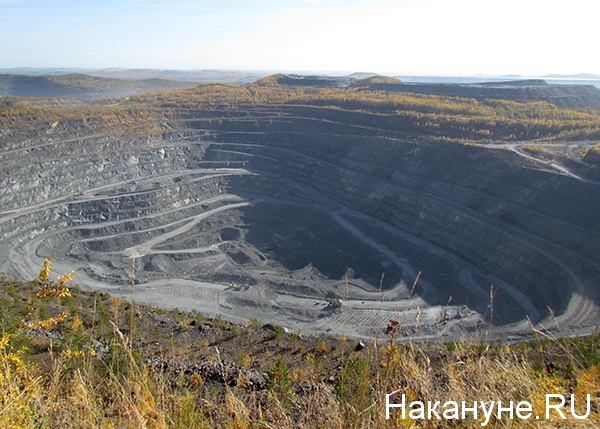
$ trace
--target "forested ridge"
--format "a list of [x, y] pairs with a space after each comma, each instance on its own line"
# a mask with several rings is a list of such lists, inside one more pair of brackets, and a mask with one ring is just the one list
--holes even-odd
[[195, 87], [155, 93], [147, 93], [115, 101], [107, 99], [85, 102], [66, 99], [33, 99], [13, 97], [0, 97], [0, 120], [4, 127], [14, 127], [33, 121], [83, 120], [85, 126], [101, 128], [108, 132], [152, 134], [165, 131], [159, 124], [183, 118], [214, 116], [251, 116], [262, 109], [283, 117], [309, 117], [313, 120], [337, 122], [370, 129], [371, 134], [387, 137], [449, 141], [468, 143], [513, 142], [527, 140], [550, 140], [575, 141], [600, 139], [600, 110], [595, 108], [575, 109], [560, 108], [546, 101], [525, 102], [497, 99], [479, 100], [472, 98], [368, 90], [369, 77], [363, 86], [360, 80], [346, 88], [332, 88], [280, 85], [278, 81], [279, 75], [273, 75], [246, 86], [234, 86], [219, 84], [200, 85]]
[[513, 141], [537, 139], [579, 140], [600, 138], [600, 110], [592, 108], [582, 109], [564, 109], [544, 101], [523, 103], [509, 100], [491, 99], [481, 101], [469, 98], [365, 90], [359, 83], [346, 88], [321, 88], [278, 85], [276, 77], [271, 76], [246, 87], [209, 85], [157, 94], [149, 94], [132, 97], [134, 101], [158, 105], [163, 109], [190, 110], [218, 109], [235, 110], [250, 106], [279, 107], [284, 113], [303, 107], [321, 108], [320, 112], [327, 110], [329, 114], [322, 113], [325, 119], [335, 120], [335, 113], [354, 112], [363, 114], [362, 118], [352, 117], [356, 125], [364, 125], [394, 133], [398, 136], [449, 140], [463, 142]]

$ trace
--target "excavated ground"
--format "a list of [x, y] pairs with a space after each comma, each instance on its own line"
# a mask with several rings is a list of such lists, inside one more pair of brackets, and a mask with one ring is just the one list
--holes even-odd
[[[569, 334], [590, 330], [598, 321], [598, 283], [600, 279], [600, 187], [597, 183], [515, 150], [400, 140], [382, 136], [380, 132], [308, 116], [291, 109], [274, 111], [261, 108], [237, 118], [226, 112], [196, 112], [194, 117], [167, 124], [164, 135], [149, 137], [82, 134], [65, 121], [26, 137], [4, 133], [0, 160], [0, 271], [26, 279], [35, 277], [45, 257], [51, 257], [57, 274], [75, 270], [79, 285], [129, 296], [131, 259], [135, 258], [135, 300], [162, 306], [194, 309], [240, 321], [255, 318], [310, 332], [332, 331], [354, 337], [380, 337], [389, 319], [401, 320], [404, 334], [413, 338], [452, 338], [478, 332], [507, 337], [532, 334], [532, 322]], [[328, 304], [333, 297], [343, 300], [340, 308]]]

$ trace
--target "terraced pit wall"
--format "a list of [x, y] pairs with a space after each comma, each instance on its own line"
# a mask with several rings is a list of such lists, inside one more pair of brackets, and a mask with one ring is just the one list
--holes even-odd
[[[51, 257], [58, 270], [76, 270], [79, 284], [127, 295], [131, 257], [138, 261], [136, 299], [161, 305], [193, 308], [242, 320], [258, 318], [305, 330], [332, 330], [358, 336], [380, 336], [388, 319], [401, 319], [405, 332], [415, 337], [456, 336], [485, 327], [505, 335], [530, 332], [530, 322], [578, 330], [597, 324], [598, 284], [600, 277], [600, 193], [596, 182], [572, 178], [523, 159], [511, 151], [398, 137], [394, 127], [371, 127], [347, 114], [322, 118], [313, 109], [289, 108], [276, 110], [187, 112], [164, 125], [164, 134], [147, 137], [83, 133], [65, 123], [36, 132], [26, 141], [5, 137], [0, 167], [0, 271], [24, 278], [34, 278], [44, 257]], [[327, 305], [331, 298], [341, 298], [345, 304], [339, 309]]]

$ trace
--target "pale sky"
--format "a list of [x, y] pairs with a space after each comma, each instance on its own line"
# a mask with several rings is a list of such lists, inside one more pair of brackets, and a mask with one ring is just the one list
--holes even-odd
[[263, 0], [0, 0], [0, 68], [26, 67], [209, 69], [258, 70], [276, 71], [371, 72], [387, 74], [458, 75], [512, 75], [537, 76], [553, 73], [565, 74], [588, 73], [600, 74], [600, 56], [598, 50], [597, 1], [588, 0]]

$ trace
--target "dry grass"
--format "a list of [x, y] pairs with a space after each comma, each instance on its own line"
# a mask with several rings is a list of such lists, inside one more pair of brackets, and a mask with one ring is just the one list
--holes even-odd
[[[79, 313], [64, 285], [70, 277], [61, 277], [55, 282], [49, 282], [49, 264], [43, 277], [32, 288], [30, 302], [18, 308], [20, 320], [3, 313], [0, 343], [0, 428], [361, 428], [480, 427], [487, 422], [482, 418], [428, 420], [405, 418], [395, 409], [386, 420], [386, 394], [398, 391], [411, 401], [465, 401], [469, 404], [479, 401], [528, 401], [541, 419], [493, 418], [485, 426], [495, 428], [595, 428], [600, 426], [599, 414], [600, 372], [598, 365], [598, 334], [587, 340], [566, 342], [555, 339], [544, 339], [529, 345], [492, 345], [470, 340], [447, 344], [400, 344], [394, 340], [402, 326], [390, 323], [387, 340], [359, 351], [340, 338], [342, 354], [334, 354], [335, 344], [318, 341], [313, 348], [299, 354], [303, 365], [292, 367], [283, 360], [261, 363], [259, 357], [244, 355], [244, 364], [266, 369], [269, 379], [268, 388], [252, 390], [242, 375], [231, 385], [207, 381], [200, 375], [151, 366], [132, 340], [133, 312], [126, 311], [125, 303], [113, 301], [114, 308], [103, 316], [96, 300], [88, 313]], [[545, 420], [545, 394], [575, 393], [578, 414], [584, 414], [585, 394], [592, 394], [592, 411], [587, 419], [563, 419], [555, 412], [550, 420]], [[32, 359], [34, 348], [45, 349], [46, 360], [35, 363]], [[41, 329], [47, 337], [45, 347], [31, 340]], [[43, 323], [61, 315], [65, 308], [69, 309], [68, 319], [53, 323]], [[107, 323], [110, 329], [99, 329], [107, 314], [118, 318]], [[327, 348], [328, 354], [315, 355], [316, 347]], [[5, 305], [12, 297], [6, 293], [0, 297]], [[323, 363], [328, 359], [335, 360], [334, 367]], [[60, 339], [54, 339], [54, 330], [61, 333]], [[102, 338], [105, 344], [101, 348], [96, 338]], [[215, 360], [221, 359], [216, 348]]]

